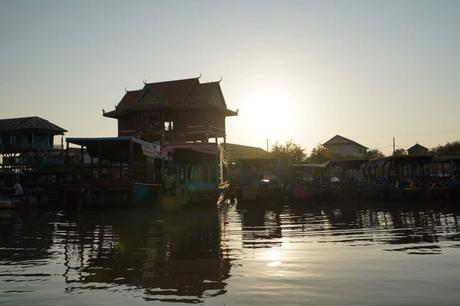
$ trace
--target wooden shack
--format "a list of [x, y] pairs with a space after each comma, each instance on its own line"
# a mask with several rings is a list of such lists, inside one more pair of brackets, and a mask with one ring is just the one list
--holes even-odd
[[[147, 204], [153, 205], [161, 185], [160, 171], [165, 158], [162, 154], [159, 146], [128, 136], [119, 137], [79, 138], [67, 138], [66, 163], [67, 171], [69, 176], [61, 187], [61, 201], [64, 206], [78, 207], [87, 206], [111, 207], [116, 206], [126, 207]], [[69, 160], [69, 143], [80, 146], [81, 157], [76, 163]], [[89, 162], [84, 159], [85, 149], [90, 157]]]
[[227, 116], [236, 116], [237, 112], [228, 109], [219, 82], [200, 83], [199, 78], [185, 79], [152, 83], [144, 83], [143, 89], [127, 91], [121, 100], [112, 111], [102, 113], [106, 117], [118, 119], [118, 136], [132, 136], [150, 142], [157, 142], [162, 145], [191, 142], [207, 142], [212, 138], [217, 144], [219, 140], [224, 143], [226, 142], [225, 120]]
[[[46, 151], [53, 149], [54, 143], [54, 136], [59, 135], [63, 136], [66, 130], [46, 120], [36, 116], [32, 117], [24, 117], [18, 118], [0, 119], [0, 154], [5, 155], [29, 152]], [[61, 138], [61, 146], [62, 144], [62, 136]]]
[[[21, 177], [21, 183], [26, 191], [32, 192], [45, 187], [55, 184], [58, 179], [62, 176], [63, 172], [62, 146], [63, 136], [66, 130], [40, 117], [35, 116], [33, 117], [24, 117], [18, 118], [0, 119], [0, 151], [1, 165], [0, 176], [1, 184], [7, 186], [11, 186], [15, 177]], [[55, 136], [61, 136], [61, 143], [55, 148], [54, 141]]]

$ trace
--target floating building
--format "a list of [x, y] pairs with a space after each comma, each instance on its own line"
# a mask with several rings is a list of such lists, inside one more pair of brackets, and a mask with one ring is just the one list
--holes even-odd
[[145, 83], [142, 89], [131, 91], [127, 91], [121, 101], [116, 105], [115, 110], [104, 112], [103, 116], [118, 119], [118, 136], [133, 136], [149, 142], [157, 142], [162, 145], [191, 142], [207, 142], [211, 139], [215, 139], [216, 144], [219, 140], [226, 143], [225, 117], [230, 116], [236, 116], [237, 112], [228, 109], [219, 82], [201, 83], [198, 78], [194, 78], [152, 83]]

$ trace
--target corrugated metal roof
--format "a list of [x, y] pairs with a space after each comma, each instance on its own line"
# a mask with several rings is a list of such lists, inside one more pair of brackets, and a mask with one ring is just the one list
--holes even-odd
[[44, 131], [55, 134], [60, 134], [68, 131], [48, 121], [37, 116], [33, 117], [10, 118], [8, 119], [0, 119], [0, 132], [22, 131], [29, 130], [35, 130]]

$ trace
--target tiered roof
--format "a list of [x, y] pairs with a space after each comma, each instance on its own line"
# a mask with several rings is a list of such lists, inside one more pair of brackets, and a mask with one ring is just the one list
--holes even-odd
[[114, 118], [118, 118], [128, 113], [137, 111], [157, 109], [198, 109], [209, 108], [222, 111], [227, 116], [232, 116], [238, 113], [227, 109], [225, 101], [220, 86], [220, 82], [200, 83], [198, 78], [191, 78], [185, 79], [152, 83], [145, 83], [142, 89], [131, 91], [127, 91], [122, 99], [113, 111], [105, 112], [103, 116]]

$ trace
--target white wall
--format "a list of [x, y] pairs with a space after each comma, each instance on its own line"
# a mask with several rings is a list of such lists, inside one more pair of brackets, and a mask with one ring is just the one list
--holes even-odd
[[326, 146], [327, 149], [333, 154], [338, 154], [346, 156], [362, 156], [366, 153], [366, 149], [363, 148], [359, 146], [352, 144], [341, 144], [333, 145], [335, 144], [331, 144]]

